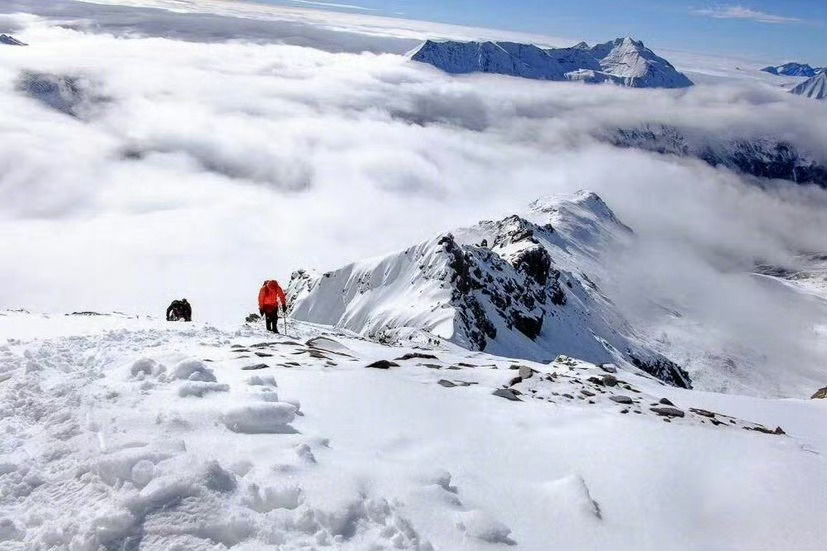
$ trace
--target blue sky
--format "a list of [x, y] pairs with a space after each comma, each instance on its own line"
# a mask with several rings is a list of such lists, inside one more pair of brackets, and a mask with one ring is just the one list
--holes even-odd
[[794, 60], [817, 65], [827, 65], [827, 0], [746, 1], [729, 3], [687, 0], [577, 0], [562, 2], [550, 0], [317, 0], [256, 0], [275, 4], [335, 9], [331, 4], [342, 4], [366, 8], [372, 11], [339, 8], [346, 11], [520, 31], [585, 39], [590, 42], [628, 35], [643, 40], [654, 48], [669, 48], [708, 53], [733, 54], [764, 60], [768, 65]]

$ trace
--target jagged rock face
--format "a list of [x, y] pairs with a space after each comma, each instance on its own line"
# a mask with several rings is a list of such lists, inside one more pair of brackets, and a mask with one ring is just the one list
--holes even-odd
[[612, 83], [632, 87], [683, 88], [693, 84], [686, 76], [679, 72], [666, 60], [658, 56], [640, 42], [627, 37], [621, 38], [591, 47], [584, 43], [568, 48], [543, 49], [533, 45], [508, 42], [485, 42], [427, 41], [410, 55], [412, 60], [430, 64], [451, 74], [461, 74], [478, 72], [501, 74], [533, 79], [562, 81], [569, 80], [591, 83]]
[[713, 166], [722, 166], [749, 175], [764, 178], [782, 179], [803, 184], [814, 184], [827, 189], [827, 167], [800, 151], [791, 143], [776, 139], [734, 139], [727, 141], [713, 141], [715, 138], [690, 138], [688, 134], [673, 126], [652, 124], [648, 124], [637, 128], [625, 129], [596, 133], [595, 137], [616, 146], [635, 148], [665, 154], [696, 157]]
[[[316, 277], [304, 271], [295, 272], [288, 287], [294, 318], [341, 327], [383, 342], [414, 342], [425, 339], [446, 340], [472, 350], [549, 362], [562, 353], [600, 363], [620, 363], [637, 367], [669, 383], [689, 388], [689, 376], [671, 361], [644, 346], [621, 315], [583, 270], [607, 237], [598, 234], [613, 231], [627, 237], [631, 233], [596, 195], [582, 192], [571, 201], [541, 201], [534, 204], [529, 218], [516, 215], [446, 234], [379, 260], [348, 266]], [[483, 240], [491, 246], [479, 245]]]

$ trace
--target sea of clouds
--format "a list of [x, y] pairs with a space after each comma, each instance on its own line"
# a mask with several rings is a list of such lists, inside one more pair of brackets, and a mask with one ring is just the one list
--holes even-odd
[[528, 81], [487, 75], [452, 77], [398, 55], [416, 42], [413, 37], [296, 21], [273, 21], [54, 0], [9, 0], [0, 7], [0, 32], [11, 32], [31, 46], [0, 48], [0, 307], [41, 311], [108, 310], [160, 314], [172, 298], [187, 296], [198, 320], [235, 321], [254, 309], [258, 287], [265, 278], [287, 279], [295, 268], [331, 269], [360, 258], [387, 253], [446, 230], [519, 211], [538, 196], [592, 189], [640, 236], [634, 251], [618, 256], [612, 292], [632, 316], [655, 328], [669, 320], [664, 304], [689, 312], [723, 350], [744, 347], [764, 366], [783, 357], [808, 369], [827, 358], [827, 350], [815, 347], [814, 325], [824, 322], [824, 304], [768, 287], [749, 274], [756, 260], [795, 267], [800, 252], [827, 252], [827, 191], [777, 182], [763, 185], [699, 161], [613, 147], [593, 138], [599, 130], [653, 123], [679, 126], [691, 134], [742, 138], [776, 136], [827, 162], [825, 106], [749, 80], [669, 91]]

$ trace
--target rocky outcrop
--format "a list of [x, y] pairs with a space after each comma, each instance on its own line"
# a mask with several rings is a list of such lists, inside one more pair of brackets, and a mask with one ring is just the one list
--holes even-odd
[[811, 397], [811, 399], [827, 399], [827, 387], [823, 387], [814, 393]]

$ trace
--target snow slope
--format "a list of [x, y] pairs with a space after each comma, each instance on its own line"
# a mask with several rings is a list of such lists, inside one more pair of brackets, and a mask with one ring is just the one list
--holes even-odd
[[549, 198], [534, 203], [528, 215], [482, 222], [477, 226], [442, 235], [386, 257], [355, 263], [322, 275], [312, 275], [304, 271], [295, 272], [288, 288], [293, 316], [301, 320], [343, 328], [383, 342], [447, 340], [468, 349], [547, 362], [564, 353], [597, 363], [616, 362], [632, 364], [673, 385], [689, 386], [689, 377], [680, 367], [647, 347], [588, 274], [596, 272], [601, 249], [621, 246], [631, 235], [631, 230], [621, 223], [597, 195], [584, 191], [569, 198]]
[[[267, 335], [260, 327], [219, 328], [113, 316], [47, 316], [5, 311], [0, 317], [0, 483], [0, 546], [5, 550], [185, 550], [435, 549], [456, 551], [586, 549], [729, 549], [736, 548], [821, 549], [827, 512], [822, 490], [827, 483], [825, 401], [763, 400], [688, 391], [662, 385], [620, 368], [615, 374], [567, 357], [548, 365], [512, 361], [443, 344], [430, 350], [381, 346], [329, 329], [292, 322], [289, 337]], [[389, 369], [365, 369], [375, 360], [392, 360]], [[771, 434], [779, 424], [787, 434]]]
[[794, 87], [791, 91], [791, 93], [815, 99], [823, 99], [827, 98], [827, 72], [821, 72]]
[[692, 82], [669, 63], [644, 46], [642, 42], [626, 37], [590, 47], [584, 43], [568, 48], [543, 49], [534, 45], [509, 42], [468, 42], [428, 40], [410, 55], [412, 60], [430, 64], [448, 73], [461, 74], [478, 72], [502, 74], [541, 80], [571, 80], [592, 83], [608, 82], [636, 88], [679, 88], [691, 86]]

